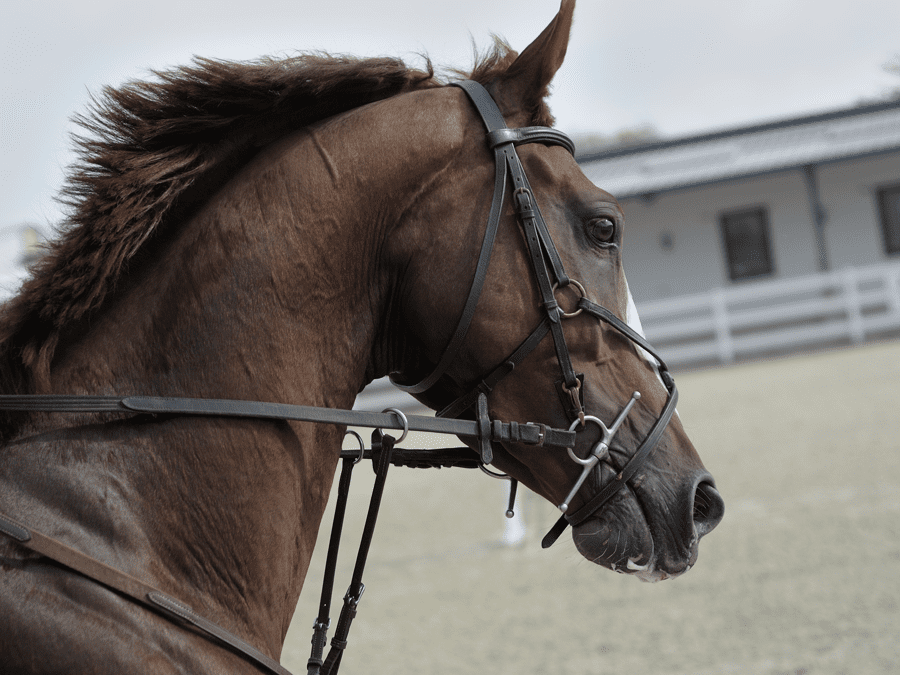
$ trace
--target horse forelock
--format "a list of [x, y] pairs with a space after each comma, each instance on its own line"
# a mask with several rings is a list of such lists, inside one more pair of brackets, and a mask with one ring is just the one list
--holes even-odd
[[[74, 119], [86, 133], [74, 137], [79, 159], [71, 169], [59, 199], [68, 210], [56, 240], [51, 243], [18, 294], [0, 309], [0, 392], [25, 392], [46, 378], [60, 335], [66, 328], [91, 316], [103, 305], [140, 250], [169, 225], [184, 221], [185, 217], [261, 147], [290, 132], [351, 109], [409, 91], [440, 86], [446, 82], [436, 75], [429, 59], [425, 71], [409, 67], [401, 60], [390, 58], [360, 58], [312, 53], [280, 59], [266, 58], [249, 62], [233, 62], [196, 58], [192, 65], [154, 74], [155, 81], [131, 82], [117, 89], [108, 86], [93, 101], [89, 113]], [[517, 54], [498, 38], [492, 50], [478, 57], [472, 72], [450, 71], [448, 79], [463, 76], [487, 84], [504, 73]], [[534, 123], [545, 123], [549, 112], [537, 110]]]

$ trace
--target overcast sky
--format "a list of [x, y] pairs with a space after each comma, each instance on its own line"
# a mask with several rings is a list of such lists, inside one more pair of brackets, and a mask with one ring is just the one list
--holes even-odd
[[[88, 92], [148, 75], [148, 71], [185, 63], [195, 54], [230, 59], [243, 59], [317, 49], [363, 55], [394, 55], [416, 62], [418, 52], [427, 52], [438, 65], [465, 66], [471, 64], [472, 40], [480, 47], [489, 46], [494, 31], [521, 51], [556, 14], [556, 0], [355, 1], [351, 0], [156, 0], [138, 3], [119, 0], [5, 2], [0, 29], [0, 150], [0, 228], [23, 221], [53, 223], [60, 218], [53, 197], [62, 184], [65, 167], [71, 162], [69, 116], [86, 108]], [[557, 78], [551, 103], [560, 128], [571, 133], [613, 133], [623, 128], [650, 124], [666, 137], [844, 107], [882, 94], [900, 81], [881, 68], [900, 51], [900, 0], [757, 0], [753, 2], [686, 0], [676, 3], [579, 0], [567, 60]]]

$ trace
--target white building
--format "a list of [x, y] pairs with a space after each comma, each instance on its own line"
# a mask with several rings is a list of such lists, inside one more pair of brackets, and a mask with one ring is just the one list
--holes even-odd
[[586, 176], [616, 197], [626, 213], [625, 258], [629, 282], [649, 338], [674, 365], [718, 362], [845, 341], [857, 342], [900, 330], [900, 105], [900, 101], [870, 105], [578, 157]]
[[733, 286], [749, 280], [782, 279], [851, 266], [860, 266], [900, 259], [900, 101], [740, 128], [579, 157], [584, 172], [596, 184], [616, 196], [626, 212], [626, 267], [630, 285], [638, 302]]

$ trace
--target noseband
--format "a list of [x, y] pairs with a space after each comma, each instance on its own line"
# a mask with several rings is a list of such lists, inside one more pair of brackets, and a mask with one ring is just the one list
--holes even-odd
[[[581, 475], [559, 508], [564, 514], [543, 539], [542, 548], [551, 547], [568, 525], [578, 525], [587, 520], [618, 492], [641, 468], [660, 439], [674, 412], [678, 396], [674, 381], [662, 359], [644, 338], [607, 309], [589, 300], [581, 284], [569, 278], [540, 211], [515, 147], [528, 142], [562, 146], [574, 155], [574, 143], [563, 132], [547, 127], [508, 128], [498, 107], [486, 89], [474, 80], [454, 83], [463, 89], [477, 110], [487, 130], [487, 142], [495, 157], [494, 194], [473, 282], [456, 329], [435, 369], [421, 381], [408, 385], [391, 380], [397, 387], [411, 394], [426, 392], [437, 383], [457, 357], [469, 328], [483, 288], [507, 190], [507, 180], [511, 181], [513, 202], [525, 239], [531, 265], [539, 290], [545, 318], [511, 355], [464, 394], [438, 413], [438, 417], [457, 417], [477, 405], [476, 415], [482, 425], [489, 423], [485, 396], [507, 375], [533, 351], [549, 332], [553, 340], [561, 377], [556, 386], [573, 431], [593, 422], [601, 428], [601, 438], [585, 460], [567, 450], [572, 459], [583, 467]], [[667, 401], [652, 428], [633, 455], [612, 480], [575, 512], [569, 513], [569, 505], [595, 466], [609, 457], [609, 443], [640, 395], [636, 391], [609, 428], [598, 417], [586, 415], [583, 406], [583, 374], [575, 373], [562, 328], [563, 320], [573, 318], [583, 312], [605, 322], [656, 359], [659, 376], [668, 392]], [[556, 289], [572, 285], [580, 296], [576, 311], [566, 314], [555, 298]], [[482, 447], [482, 460], [486, 465], [492, 461], [492, 453], [486, 443]]]

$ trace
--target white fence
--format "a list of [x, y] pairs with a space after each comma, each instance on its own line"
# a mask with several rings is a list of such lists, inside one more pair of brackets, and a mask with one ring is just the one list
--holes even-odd
[[639, 312], [647, 337], [672, 368], [731, 363], [735, 361], [844, 344], [858, 344], [870, 339], [900, 334], [900, 262], [859, 268], [846, 268], [832, 272], [780, 280], [755, 282], [705, 293], [639, 304]]
[[[847, 268], [827, 273], [781, 280], [752, 282], [699, 294], [639, 304], [638, 309], [648, 339], [674, 370], [731, 363], [736, 361], [817, 349], [844, 344], [857, 344], [872, 339], [900, 334], [900, 262], [857, 268]], [[394, 405], [411, 411], [422, 406], [384, 379], [373, 382], [357, 399], [356, 407], [373, 411]]]

